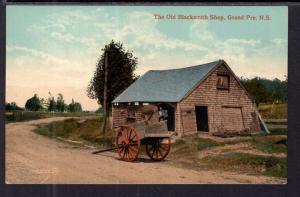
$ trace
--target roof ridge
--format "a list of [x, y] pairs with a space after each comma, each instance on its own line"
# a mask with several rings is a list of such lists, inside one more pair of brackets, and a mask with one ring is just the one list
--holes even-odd
[[214, 61], [202, 64], [201, 64], [190, 66], [178, 68], [165, 69], [161, 70], [151, 70], [153, 69], [146, 71], [148, 72], [155, 71], [153, 72], [166, 71], [178, 70], [191, 68], [196, 67], [202, 66], [214, 63], [216, 63], [216, 64], [220, 62], [220, 61], [224, 61], [221, 59]]

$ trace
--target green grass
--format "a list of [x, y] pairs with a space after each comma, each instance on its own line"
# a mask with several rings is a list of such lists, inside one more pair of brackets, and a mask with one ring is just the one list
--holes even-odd
[[184, 139], [179, 139], [175, 141], [175, 143], [171, 146], [174, 147], [180, 147], [184, 145], [186, 143]]
[[270, 130], [270, 134], [268, 135], [287, 135], [287, 129], [285, 128], [278, 128], [274, 129], [268, 129]]
[[40, 134], [45, 136], [54, 137], [61, 137], [66, 138], [70, 136], [70, 134], [75, 133], [77, 133], [78, 128], [75, 119], [66, 119], [68, 120], [64, 120], [63, 123], [60, 121], [53, 122], [49, 124], [38, 127], [36, 131]]
[[215, 156], [209, 156], [202, 159], [197, 163], [199, 163], [210, 169], [226, 170], [227, 171], [241, 172], [249, 174], [260, 174], [270, 176], [278, 177], [282, 177], [287, 178], [287, 165], [286, 158], [281, 158], [270, 156], [263, 156], [255, 155], [240, 153], [229, 153]]
[[176, 141], [172, 146], [169, 158], [172, 160], [175, 165], [195, 169], [208, 169], [226, 171], [232, 171], [242, 173], [258, 175], [264, 175], [285, 178], [287, 173], [286, 168], [286, 157], [265, 156], [233, 152], [229, 150], [221, 153], [205, 157], [201, 159], [198, 155], [201, 155], [201, 151], [216, 147], [241, 143], [249, 143], [256, 149], [268, 153], [286, 153], [287, 149], [285, 143], [287, 138], [283, 135], [272, 135], [258, 134], [260, 135], [249, 136], [235, 140], [230, 140], [222, 142], [218, 142], [213, 140], [194, 136], [186, 136]]
[[258, 108], [259, 109], [259, 113], [261, 114], [263, 118], [268, 119], [286, 119], [287, 117], [287, 105], [286, 103], [284, 104], [260, 104]]
[[251, 137], [250, 139], [240, 140], [235, 142], [246, 142], [250, 143], [257, 149], [263, 152], [268, 153], [286, 153], [287, 151], [287, 130], [285, 129], [272, 129], [270, 134], [263, 133], [255, 134], [246, 134], [241, 136], [244, 137]]
[[202, 138], [196, 138], [194, 139], [197, 145], [197, 148], [199, 151], [202, 150], [213, 147], [218, 146], [224, 145], [222, 144], [224, 143], [220, 143], [210, 139]]
[[256, 136], [258, 137], [253, 137], [250, 141], [253, 146], [257, 149], [266, 153], [285, 153], [287, 152], [287, 148], [286, 144], [287, 138], [284, 136]]
[[286, 153], [287, 151], [287, 139], [286, 135], [277, 135], [273, 134], [273, 135], [262, 133], [261, 134], [249, 135], [243, 136], [249, 138], [243, 138], [236, 140], [229, 141], [221, 143], [218, 144], [221, 145], [229, 145], [241, 143], [248, 143], [255, 147], [256, 149], [266, 153]]
[[6, 123], [16, 122], [20, 122], [33, 120], [51, 117], [72, 117], [89, 116], [95, 116], [98, 114], [85, 112], [67, 113], [57, 112], [53, 113], [47, 112], [37, 112], [25, 111], [23, 112], [14, 112], [6, 113], [5, 115], [5, 119]]
[[102, 135], [100, 131], [102, 121], [100, 118], [94, 119], [89, 119], [82, 123], [78, 123], [78, 119], [72, 119], [74, 118], [65, 120], [53, 122], [49, 124], [39, 126], [35, 131], [39, 134], [50, 137], [55, 138], [59, 137], [72, 140], [78, 140], [87, 142], [97, 146], [104, 146], [109, 147], [113, 146], [114, 142], [114, 134], [112, 130], [107, 131], [106, 135]]
[[255, 148], [263, 152], [268, 153], [285, 153], [287, 152], [287, 148], [286, 144], [287, 140], [287, 137], [283, 135], [275, 135], [257, 134], [259, 135], [247, 136], [249, 138], [242, 138], [237, 140], [233, 140], [222, 142], [218, 142], [211, 139], [204, 138], [198, 137], [192, 137], [188, 136], [178, 140], [172, 145], [172, 148], [177, 149], [186, 149], [188, 153], [189, 152], [200, 151], [214, 147], [218, 146], [231, 145], [241, 143], [248, 143], [252, 144]]
[[172, 149], [170, 149], [176, 151], [174, 152], [178, 152], [181, 154], [187, 154], [203, 150], [209, 148], [218, 146], [222, 146], [223, 144], [210, 139], [197, 137], [193, 136], [186, 136], [182, 138], [177, 140], [176, 141], [173, 145], [172, 143]]

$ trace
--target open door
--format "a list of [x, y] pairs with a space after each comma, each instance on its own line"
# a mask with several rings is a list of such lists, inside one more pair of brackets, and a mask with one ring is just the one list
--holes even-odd
[[195, 107], [196, 117], [197, 131], [202, 131], [207, 132], [209, 131], [208, 126], [208, 110], [207, 106], [197, 106]]
[[171, 106], [171, 105], [164, 103], [163, 104], [159, 104], [158, 107], [159, 108], [161, 108], [167, 112], [167, 118], [166, 116], [168, 131], [175, 131], [175, 111], [174, 107]]

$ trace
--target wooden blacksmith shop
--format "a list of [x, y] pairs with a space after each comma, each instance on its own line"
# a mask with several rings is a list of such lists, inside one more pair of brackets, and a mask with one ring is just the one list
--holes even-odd
[[193, 134], [199, 132], [207, 132], [211, 134], [214, 132], [227, 132], [259, 131], [261, 130], [258, 111], [254, 102], [250, 97], [238, 78], [224, 60], [221, 60], [210, 63], [184, 68], [165, 70], [151, 70], [146, 73], [136, 81], [117, 97], [113, 102], [112, 116], [113, 126], [118, 126], [141, 120], [143, 115], [142, 113], [145, 108], [151, 107], [157, 109], [153, 117], [161, 120], [162, 116], [167, 122], [168, 131], [175, 131], [180, 135]]

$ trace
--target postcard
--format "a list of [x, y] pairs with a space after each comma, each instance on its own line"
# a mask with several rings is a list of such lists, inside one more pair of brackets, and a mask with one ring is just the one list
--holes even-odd
[[6, 5], [6, 92], [5, 115], [5, 175], [7, 184], [287, 184], [287, 150], [288, 14], [288, 6], [144, 6], [98, 5], [87, 6], [73, 5]]

